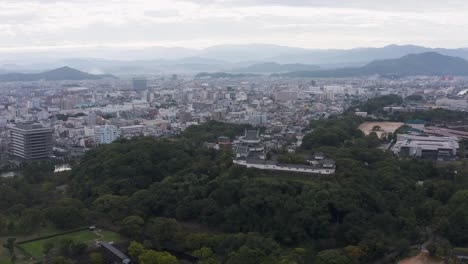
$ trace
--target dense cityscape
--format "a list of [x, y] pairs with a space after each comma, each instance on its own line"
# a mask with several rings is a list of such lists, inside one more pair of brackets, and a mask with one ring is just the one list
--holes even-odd
[[397, 264], [449, 264], [468, 263], [468, 45], [468, 1], [454, 0], [399, 1], [343, 0], [324, 1], [232, 0], [0, 0], [0, 264]]
[[[102, 144], [108, 144], [120, 138], [130, 138], [138, 136], [153, 136], [162, 137], [178, 135], [191, 125], [202, 124], [211, 120], [235, 124], [248, 124], [265, 127], [270, 142], [270, 148], [276, 149], [287, 148], [293, 151], [299, 144], [288, 144], [287, 138], [294, 138], [299, 142], [306, 133], [310, 132], [309, 121], [321, 119], [341, 114], [356, 101], [364, 101], [375, 97], [392, 94], [404, 97], [415, 95], [422, 96], [424, 100], [386, 107], [384, 111], [401, 112], [413, 112], [439, 108], [464, 111], [468, 109], [468, 104], [465, 98], [468, 79], [448, 77], [410, 77], [394, 80], [381, 78], [315, 79], [278, 78], [267, 76], [244, 78], [196, 78], [188, 76], [180, 76], [174, 75], [149, 78], [138, 77], [127, 79], [118, 79], [110, 78], [99, 80], [67, 81], [46, 81], [1, 83], [1, 107], [2, 145], [4, 166], [14, 166], [16, 155], [8, 151], [13, 143], [11, 129], [26, 123], [35, 123], [45, 128], [51, 128], [52, 139], [49, 152], [37, 158], [47, 158], [53, 155], [58, 158], [70, 155], [83, 155], [85, 151]], [[356, 115], [367, 117], [369, 113], [357, 111]]]

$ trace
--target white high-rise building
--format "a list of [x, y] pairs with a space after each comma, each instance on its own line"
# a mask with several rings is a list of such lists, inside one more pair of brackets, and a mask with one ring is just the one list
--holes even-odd
[[95, 127], [94, 135], [96, 144], [100, 145], [103, 144], [109, 144], [116, 140], [119, 136], [117, 127], [112, 125], [107, 125], [107, 124], [104, 126], [99, 126]]

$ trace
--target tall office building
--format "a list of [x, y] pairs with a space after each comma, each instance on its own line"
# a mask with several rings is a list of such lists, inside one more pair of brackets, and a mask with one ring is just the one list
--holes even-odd
[[147, 79], [143, 77], [136, 77], [138, 78], [133, 78], [132, 82], [133, 86], [133, 89], [139, 91], [147, 90]]
[[23, 123], [25, 124], [18, 124], [13, 128], [11, 130], [11, 136], [12, 140], [11, 147], [11, 153], [15, 156], [27, 160], [33, 160], [46, 159], [52, 156], [53, 140], [52, 141], [53, 128], [46, 128], [39, 124]]
[[109, 144], [116, 140], [118, 137], [118, 130], [116, 126], [106, 124], [105, 126], [100, 126], [96, 127], [94, 132], [95, 140], [96, 144], [100, 145], [103, 144]]

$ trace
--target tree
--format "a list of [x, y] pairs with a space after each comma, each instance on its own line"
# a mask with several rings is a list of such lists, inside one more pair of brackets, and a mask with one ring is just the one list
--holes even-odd
[[61, 229], [66, 229], [76, 227], [83, 223], [83, 216], [81, 212], [78, 208], [65, 206], [57, 206], [47, 209], [47, 218], [57, 227]]
[[468, 228], [468, 206], [464, 206], [459, 208], [458, 208], [451, 213], [448, 219], [448, 239], [456, 245], [460, 246], [465, 245], [468, 241], [468, 234], [467, 236]]
[[255, 249], [250, 248], [246, 246], [242, 246], [239, 250], [233, 252], [228, 255], [228, 259], [225, 264], [253, 264], [260, 263], [261, 258], [265, 255]]
[[77, 263], [72, 260], [68, 259], [64, 257], [56, 257], [49, 262], [52, 264], [74, 264]]
[[47, 256], [49, 255], [49, 254], [53, 249], [55, 245], [54, 244], [52, 241], [49, 240], [47, 241], [43, 244], [43, 248], [42, 251], [46, 257]]
[[140, 264], [178, 264], [178, 262], [177, 258], [170, 254], [166, 252], [160, 252], [152, 250], [147, 250], [141, 254], [139, 258]]
[[76, 243], [76, 242], [72, 244], [70, 248], [71, 256], [79, 256], [84, 254], [87, 248], [87, 245], [84, 243]]
[[89, 257], [90, 257], [90, 260], [91, 264], [102, 264], [104, 263], [104, 259], [102, 255], [103, 254], [97, 253], [91, 253]]
[[155, 244], [158, 249], [179, 249], [183, 241], [182, 236], [181, 238], [182, 233], [182, 229], [178, 223], [175, 219], [165, 218], [153, 218], [150, 222], [146, 229], [146, 234], [151, 237]]
[[121, 219], [126, 213], [128, 208], [128, 196], [109, 195], [104, 195], [97, 198], [93, 203], [94, 207], [95, 207], [96, 211], [103, 213], [110, 217], [113, 220]]
[[433, 257], [435, 257], [437, 252], [437, 245], [435, 243], [431, 243], [429, 244], [428, 244], [426, 248], [427, 248], [428, 251], [430, 256]]
[[16, 254], [14, 254], [15, 248], [15, 244], [16, 238], [8, 238], [6, 242], [3, 246], [3, 247], [7, 249], [11, 257], [12, 256]]
[[306, 135], [303, 140], [303, 147], [307, 149], [309, 148], [323, 146], [331, 146], [336, 147], [340, 146], [341, 143], [339, 135], [335, 133], [331, 130], [325, 129], [318, 129], [310, 134]]
[[139, 216], [133, 215], [135, 216], [129, 216], [123, 219], [122, 224], [121, 233], [127, 237], [132, 238], [139, 238], [145, 223], [143, 218]]
[[54, 169], [54, 165], [50, 163], [46, 162], [35, 162], [28, 164], [24, 169], [23, 174], [24, 178], [29, 182], [35, 184], [44, 182], [47, 179], [53, 174]]
[[37, 228], [44, 222], [44, 218], [43, 214], [40, 210], [32, 208], [30, 209], [26, 209], [23, 211], [19, 220], [19, 225], [23, 231], [24, 232], [29, 232], [36, 229]]
[[450, 199], [449, 205], [454, 208], [464, 207], [468, 207], [468, 190], [459, 190], [461, 191], [457, 191]]
[[357, 108], [361, 111], [368, 112], [369, 114], [373, 114], [382, 113], [384, 107], [394, 105], [399, 105], [403, 103], [403, 99], [399, 96], [394, 94], [389, 94], [391, 95], [386, 95], [370, 99], [364, 102], [361, 102], [351, 108]]
[[286, 154], [285, 154], [278, 157], [278, 162], [282, 163], [297, 164], [307, 164], [307, 162], [305, 158], [303, 156], [290, 153]]
[[320, 251], [317, 255], [315, 264], [345, 264], [350, 263], [350, 260], [345, 256], [344, 256], [340, 250], [323, 250], [325, 251]]
[[220, 262], [219, 261], [216, 256], [213, 252], [211, 248], [207, 248], [205, 247], [198, 250], [195, 250], [192, 255], [198, 258], [198, 260], [197, 264], [217, 264]]
[[421, 95], [420, 95], [412, 94], [414, 95], [410, 95], [406, 97], [405, 98], [406, 101], [423, 101], [424, 99], [425, 98]]
[[[369, 230], [365, 235], [364, 239], [361, 241], [360, 246], [363, 250], [365, 254], [366, 259], [370, 260], [383, 256], [385, 253], [387, 248], [385, 242], [386, 244], [385, 234], [380, 230]], [[388, 218], [388, 216], [382, 216], [381, 220], [382, 219]]]
[[63, 240], [62, 238], [59, 242], [58, 248], [61, 255], [66, 256], [70, 256], [71, 254], [71, 245], [75, 242], [71, 239], [65, 238]]
[[129, 246], [128, 249], [128, 253], [131, 258], [135, 260], [138, 259], [139, 259], [139, 257], [144, 251], [145, 253], [145, 247], [141, 244], [135, 241], [132, 241]]
[[59, 241], [59, 251], [61, 255], [68, 257], [78, 256], [83, 254], [86, 251], [87, 245], [83, 243], [78, 243], [72, 240], [72, 239], [65, 238]]
[[187, 236], [185, 240], [186, 246], [189, 250], [196, 250], [205, 247], [212, 247], [216, 243], [214, 237], [211, 235], [204, 233], [192, 233]]
[[359, 260], [362, 256], [362, 251], [360, 247], [352, 245], [349, 245], [345, 247], [344, 250], [345, 255], [350, 259], [358, 263]]

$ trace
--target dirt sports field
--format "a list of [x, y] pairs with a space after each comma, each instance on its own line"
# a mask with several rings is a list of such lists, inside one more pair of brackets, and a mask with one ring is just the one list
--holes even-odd
[[375, 131], [380, 138], [381, 134], [385, 132], [386, 133], [392, 133], [394, 132], [403, 125], [404, 125], [404, 123], [398, 122], [365, 122], [359, 126], [359, 128], [365, 135], [369, 135], [374, 127], [379, 126], [381, 129], [381, 131]]
[[428, 256], [428, 253], [423, 253], [423, 252], [418, 255], [414, 257], [402, 260], [397, 263], [400, 264], [445, 264], [445, 262], [443, 261], [430, 259]]

